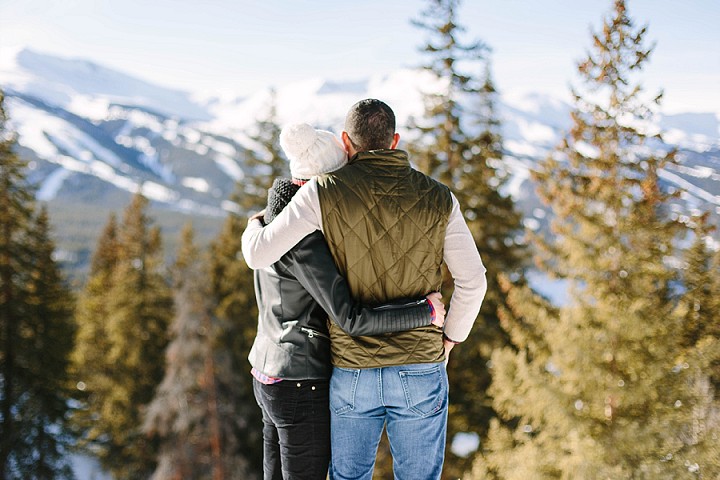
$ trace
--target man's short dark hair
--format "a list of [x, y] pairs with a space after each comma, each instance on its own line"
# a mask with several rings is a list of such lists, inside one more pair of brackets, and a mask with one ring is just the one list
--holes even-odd
[[391, 148], [395, 132], [396, 124], [394, 112], [388, 105], [378, 99], [364, 99], [352, 106], [346, 116], [345, 129], [353, 146], [358, 152]]

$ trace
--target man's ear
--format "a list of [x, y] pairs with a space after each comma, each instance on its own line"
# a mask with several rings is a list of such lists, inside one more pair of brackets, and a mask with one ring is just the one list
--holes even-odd
[[350, 157], [354, 156], [356, 152], [348, 135], [346, 131], [342, 131], [341, 137], [342, 143], [349, 157]]
[[400, 137], [398, 133], [395, 133], [393, 137], [393, 139], [390, 149], [396, 149], [400, 140]]

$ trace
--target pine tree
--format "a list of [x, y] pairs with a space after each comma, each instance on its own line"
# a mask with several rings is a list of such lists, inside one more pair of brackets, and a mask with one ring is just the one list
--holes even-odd
[[71, 440], [64, 425], [68, 411], [68, 358], [73, 342], [74, 328], [71, 315], [73, 300], [53, 256], [54, 249], [47, 213], [44, 207], [36, 216], [32, 189], [27, 183], [24, 171], [26, 165], [14, 154], [15, 136], [8, 130], [3, 96], [0, 92], [0, 479], [40, 478], [73, 478], [66, 456], [66, 447]]
[[[200, 253], [193, 243], [193, 228], [189, 224], [183, 231], [182, 242], [174, 270], [176, 315], [171, 329], [172, 339], [167, 349], [165, 377], [147, 412], [144, 429], [148, 433], [159, 436], [161, 443], [159, 461], [153, 479], [211, 478], [215, 480], [250, 477], [244, 457], [238, 455], [239, 450], [232, 426], [237, 421], [231, 416], [234, 409], [231, 403], [222, 405], [219, 392], [238, 382], [236, 377], [241, 374], [228, 365], [229, 355], [221, 350], [217, 321], [214, 317], [206, 266]], [[221, 373], [230, 374], [229, 378], [220, 377]], [[233, 400], [224, 397], [225, 402]]]
[[[243, 260], [241, 250], [241, 237], [247, 223], [245, 219], [231, 213], [226, 220], [218, 237], [210, 246], [210, 278], [215, 308], [213, 314], [218, 320], [220, 343], [216, 346], [229, 357], [223, 363], [230, 370], [217, 373], [229, 379], [233, 373], [241, 372], [234, 382], [223, 385], [219, 390], [220, 404], [232, 406], [234, 411], [226, 413], [234, 420], [233, 427], [240, 451], [249, 459], [251, 472], [262, 472], [262, 417], [254, 398], [250, 368], [247, 357], [255, 337], [258, 311], [255, 300], [253, 274]], [[232, 199], [245, 213], [264, 209], [267, 201], [267, 192], [275, 178], [288, 176], [288, 164], [279, 145], [280, 129], [276, 122], [275, 93], [273, 89], [266, 117], [257, 122], [257, 132], [252, 137], [259, 151], [249, 151], [246, 163], [252, 174], [237, 190]]]
[[720, 252], [713, 254], [708, 245], [711, 236], [706, 215], [692, 221], [696, 239], [685, 254], [685, 263], [683, 279], [684, 293], [681, 298], [678, 307], [682, 320], [681, 329], [683, 351], [676, 362], [676, 369], [684, 369], [688, 378], [684, 388], [688, 390], [685, 396], [690, 398], [691, 403], [684, 410], [684, 425], [680, 433], [685, 447], [678, 453], [679, 459], [687, 465], [689, 471], [703, 478], [716, 478], [720, 476]]
[[4, 95], [0, 91], [0, 161], [2, 162], [0, 172], [0, 287], [2, 291], [0, 295], [0, 320], [2, 348], [1, 365], [2, 384], [1, 407], [2, 429], [0, 437], [0, 474], [5, 478], [12, 478], [9, 469], [14, 456], [13, 446], [20, 436], [22, 425], [12, 413], [16, 403], [25, 390], [21, 376], [21, 369], [18, 363], [18, 344], [19, 328], [27, 295], [26, 287], [20, 280], [23, 272], [28, 270], [29, 256], [24, 238], [32, 218], [32, 193], [27, 187], [24, 172], [26, 164], [17, 157], [13, 150], [15, 143], [15, 135], [8, 130], [6, 114], [4, 108]]
[[[142, 413], [151, 400], [155, 389], [162, 379], [164, 370], [163, 354], [168, 340], [167, 329], [172, 317], [172, 295], [165, 278], [159, 229], [153, 228], [146, 213], [148, 201], [138, 193], [124, 213], [123, 220], [116, 233], [117, 251], [112, 251], [112, 234], [103, 237], [103, 253], [96, 256], [98, 267], [106, 262], [113, 267], [108, 279], [109, 289], [103, 297], [91, 298], [92, 293], [99, 285], [90, 283], [80, 302], [106, 314], [102, 330], [105, 338], [98, 347], [102, 346], [105, 350], [99, 351], [95, 345], [77, 346], [86, 356], [76, 355], [81, 381], [86, 387], [92, 402], [84, 406], [95, 424], [86, 440], [105, 466], [119, 479], [144, 478], [150, 476], [155, 468], [157, 445], [141, 431]], [[99, 359], [99, 363], [84, 370], [89, 359]], [[105, 273], [100, 266], [100, 279]], [[82, 335], [83, 340], [93, 337]]]
[[[421, 135], [410, 147], [411, 158], [421, 170], [450, 186], [457, 198], [487, 270], [488, 290], [477, 324], [467, 341], [453, 351], [449, 363], [450, 399], [448, 438], [451, 442], [457, 432], [473, 432], [483, 436], [487, 430], [489, 421], [494, 416], [486, 391], [491, 379], [487, 364], [492, 350], [506, 343], [496, 312], [505, 300], [496, 278], [499, 271], [521, 278], [525, 254], [524, 247], [517, 238], [521, 230], [521, 217], [515, 209], [511, 198], [500, 193], [507, 179], [507, 173], [502, 167], [502, 138], [496, 109], [497, 93], [490, 71], [489, 48], [480, 41], [465, 43], [461, 39], [464, 29], [457, 21], [459, 0], [430, 0], [421, 20], [413, 22], [428, 33], [429, 38], [424, 50], [428, 62], [425, 69], [438, 79], [439, 90], [425, 95], [426, 115], [414, 125]], [[454, 456], [449, 447], [444, 475], [457, 477], [467, 462]], [[445, 285], [446, 294], [452, 285]]]
[[256, 131], [250, 137], [255, 147], [247, 152], [245, 164], [249, 177], [241, 186], [240, 192], [234, 198], [245, 212], [253, 212], [265, 208], [267, 196], [267, 192], [275, 178], [289, 176], [288, 162], [279, 144], [280, 127], [277, 123], [276, 94], [275, 90], [271, 89], [266, 113], [263, 118], [259, 119], [255, 125]]
[[72, 316], [74, 299], [53, 256], [55, 248], [51, 235], [47, 210], [44, 205], [36, 217], [29, 238], [29, 250], [32, 254], [32, 267], [28, 280], [28, 318], [23, 328], [33, 332], [32, 344], [23, 363], [33, 381], [32, 397], [19, 411], [22, 417], [28, 419], [31, 426], [22, 440], [32, 453], [27, 457], [21, 470], [24, 478], [72, 478], [67, 449], [72, 440], [66, 427], [69, 408], [68, 401], [70, 397], [69, 374], [70, 355], [74, 346], [75, 324]]
[[231, 426], [238, 444], [239, 452], [230, 452], [235, 455], [244, 455], [249, 460], [251, 472], [262, 473], [263, 448], [261, 411], [255, 402], [249, 364], [247, 358], [256, 334], [257, 318], [258, 313], [254, 293], [253, 271], [244, 263], [241, 251], [241, 237], [246, 225], [246, 219], [230, 214], [226, 220], [219, 235], [210, 245], [210, 275], [211, 293], [215, 307], [213, 314], [218, 321], [218, 343], [216, 348], [226, 355], [221, 364], [225, 369], [218, 371], [218, 375], [227, 378], [236, 378], [234, 382], [222, 385], [218, 390], [220, 404], [230, 409], [223, 414], [232, 420]]
[[75, 316], [78, 327], [76, 347], [72, 355], [72, 364], [73, 376], [78, 379], [75, 397], [81, 404], [72, 414], [72, 424], [80, 441], [80, 446], [89, 447], [94, 454], [100, 454], [100, 450], [95, 447], [105, 436], [104, 424], [96, 422], [97, 416], [113, 384], [114, 367], [107, 360], [106, 353], [110, 348], [107, 326], [108, 308], [113, 285], [113, 273], [117, 267], [119, 252], [117, 220], [115, 214], [111, 214], [98, 240], [91, 262], [89, 274], [84, 288], [78, 299]]
[[605, 19], [601, 33], [593, 35], [593, 48], [578, 67], [585, 90], [573, 92], [575, 101], [570, 132], [553, 153], [540, 163], [534, 175], [541, 198], [553, 209], [552, 232], [547, 239], [537, 236], [532, 241], [538, 248], [536, 263], [548, 276], [566, 280], [570, 299], [567, 304], [555, 307], [526, 287], [508, 284], [509, 306], [502, 318], [515, 345], [496, 352], [492, 357], [494, 406], [508, 424], [493, 423], [484, 458], [478, 460], [469, 478], [678, 478], [688, 471], [676, 454], [683, 448], [679, 434], [690, 397], [684, 387], [689, 375], [673, 367], [681, 348], [674, 287], [679, 274], [669, 263], [682, 227], [666, 215], [670, 197], [661, 188], [657, 173], [674, 155], [658, 148], [657, 138], [649, 133], [646, 123], [660, 97], [647, 101], [633, 75], [642, 69], [651, 51], [643, 46], [646, 28], [635, 30], [623, 0], [615, 0], [612, 15]]
[[[695, 240], [685, 254], [685, 264], [683, 280], [685, 291], [681, 298], [681, 310], [683, 317], [683, 341], [686, 346], [691, 347], [701, 342], [704, 337], [720, 337], [720, 317], [718, 313], [720, 306], [720, 298], [717, 294], [720, 286], [720, 279], [717, 262], [718, 257], [713, 254], [708, 244], [712, 239], [707, 214], [693, 219], [692, 223]], [[713, 381], [716, 386], [720, 386], [720, 371], [714, 373], [715, 377]]]

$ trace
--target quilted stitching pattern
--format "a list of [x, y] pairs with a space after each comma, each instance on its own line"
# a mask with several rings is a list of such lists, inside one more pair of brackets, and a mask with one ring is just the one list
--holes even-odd
[[[392, 151], [383, 156], [368, 154], [335, 174], [319, 189], [325, 235], [338, 267], [348, 280], [353, 295], [365, 303], [377, 304], [398, 298], [414, 298], [440, 288], [444, 234], [452, 204], [448, 188], [410, 168], [405, 152]], [[433, 326], [377, 337], [350, 337], [333, 325], [331, 330], [334, 364], [354, 368], [440, 361], [442, 357], [440, 334]]]

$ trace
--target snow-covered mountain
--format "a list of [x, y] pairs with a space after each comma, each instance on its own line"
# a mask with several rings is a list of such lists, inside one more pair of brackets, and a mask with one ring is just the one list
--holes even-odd
[[193, 101], [188, 93], [154, 85], [124, 74], [81, 59], [65, 59], [40, 53], [27, 49], [7, 50], [0, 53], [0, 79], [5, 87], [9, 87], [28, 95], [40, 98], [53, 105], [90, 118], [103, 115], [106, 111], [109, 103], [139, 107], [171, 116], [176, 116], [187, 119], [208, 119], [208, 113]]
[[191, 123], [210, 119], [207, 109], [192, 100], [189, 94], [156, 86], [83, 60], [66, 60], [25, 50], [0, 57], [0, 85], [8, 96], [8, 109], [22, 151], [31, 161], [32, 176], [39, 186], [38, 199], [51, 200], [69, 193], [67, 187], [79, 194], [78, 184], [106, 184], [106, 188], [133, 193], [141, 189], [149, 198], [178, 210], [207, 215], [223, 216], [223, 201], [235, 182], [243, 178], [243, 170], [236, 160], [243, 149], [237, 142], [194, 127]]
[[[117, 211], [127, 204], [131, 193], [140, 190], [153, 201], [159, 223], [173, 231], [190, 218], [213, 233], [227, 212], [237, 207], [228, 201], [236, 183], [250, 173], [245, 165], [247, 151], [255, 147], [251, 139], [257, 120], [267, 114], [271, 94], [268, 89], [247, 97], [204, 97], [158, 86], [85, 60], [61, 58], [26, 50], [0, 51], [0, 86], [5, 92], [13, 128], [18, 132], [19, 153], [30, 162], [31, 180], [38, 185], [37, 197], [49, 203], [61, 247], [67, 251], [69, 263], [83, 264], [94, 243], [94, 236], [111, 211]], [[303, 121], [337, 132], [341, 131], [346, 111], [355, 101], [370, 97], [382, 98], [395, 109], [401, 137], [411, 141], [414, 133], [406, 128], [411, 118], [420, 118], [423, 109], [422, 92], [436, 87], [426, 72], [402, 70], [346, 83], [317, 78], [276, 88], [277, 123]], [[501, 98], [500, 111], [507, 154], [502, 163], [512, 176], [507, 188], [527, 214], [529, 227], [543, 215], [528, 183], [529, 173], [537, 159], [546, 155], [569, 125], [569, 105], [546, 95], [508, 92]], [[680, 149], [677, 163], [663, 172], [663, 180], [686, 192], [677, 212], [705, 207], [720, 215], [720, 114], [715, 112], [659, 116], [657, 120], [667, 141]]]

